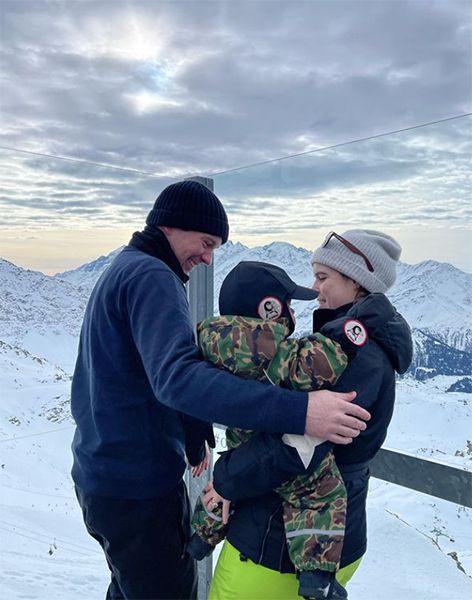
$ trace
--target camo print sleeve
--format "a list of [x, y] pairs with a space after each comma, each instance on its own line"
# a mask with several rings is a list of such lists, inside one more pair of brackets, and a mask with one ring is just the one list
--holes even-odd
[[287, 332], [285, 326], [274, 322], [235, 316], [210, 317], [198, 325], [198, 335], [199, 345], [205, 360], [212, 362], [215, 366], [225, 369], [246, 379], [261, 379], [265, 378], [264, 370], [277, 352], [278, 345], [286, 336]]
[[273, 383], [278, 385], [282, 384], [295, 390], [307, 391], [319, 389], [328, 384], [334, 384], [343, 372], [348, 364], [348, 357], [338, 343], [319, 333], [299, 339], [290, 339], [279, 344], [279, 349], [268, 368], [267, 373]]
[[331, 451], [323, 460], [316, 471], [307, 475], [301, 475], [285, 483], [275, 490], [285, 502], [283, 515], [289, 555], [296, 569], [303, 571], [318, 569], [334, 572], [338, 569], [344, 540], [347, 502], [347, 494], [343, 480], [335, 461], [334, 455]]

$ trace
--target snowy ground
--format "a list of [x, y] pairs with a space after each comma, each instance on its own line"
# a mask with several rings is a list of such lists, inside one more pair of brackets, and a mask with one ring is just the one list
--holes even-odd
[[[106, 565], [98, 546], [85, 532], [69, 475], [71, 459], [70, 446], [73, 430], [68, 407], [69, 378], [61, 368], [4, 344], [0, 349], [0, 495], [0, 598], [7, 600], [98, 600], [103, 598], [108, 578]], [[350, 599], [461, 600], [472, 597], [472, 511], [386, 483], [373, 480], [369, 502], [369, 552], [350, 585]], [[451, 378], [438, 378], [426, 383], [404, 381], [399, 386], [399, 400], [387, 445], [470, 468], [472, 460], [466, 443], [472, 432], [471, 400], [468, 394], [445, 394]]]
[[403, 379], [397, 387], [396, 407], [385, 444], [386, 447], [399, 449], [418, 456], [464, 468], [472, 472], [472, 395], [460, 392], [445, 392], [456, 378], [444, 376], [439, 376], [426, 382], [419, 382], [410, 378]]
[[465, 600], [472, 598], [472, 578], [459, 570], [457, 563], [448, 553], [457, 550], [464, 564], [472, 565], [472, 511], [390, 484], [373, 480], [371, 486], [368, 507], [368, 531], [369, 543], [368, 552], [348, 587], [350, 600], [400, 600], [437, 600], [444, 599]]

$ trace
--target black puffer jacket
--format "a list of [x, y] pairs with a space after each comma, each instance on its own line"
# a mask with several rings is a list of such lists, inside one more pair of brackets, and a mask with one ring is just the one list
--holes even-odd
[[[360, 321], [367, 331], [367, 338], [334, 388], [337, 391], [357, 391], [356, 402], [372, 414], [367, 428], [350, 445], [334, 447], [336, 459], [346, 484], [348, 495], [346, 533], [340, 567], [347, 565], [361, 557], [366, 552], [366, 501], [369, 477], [369, 463], [384, 442], [393, 411], [395, 395], [395, 373], [405, 373], [412, 359], [412, 345], [410, 327], [383, 294], [371, 294], [362, 301], [333, 310], [323, 309], [314, 312], [314, 329], [329, 337], [338, 337], [350, 320]], [[283, 482], [305, 471], [295, 449], [282, 443], [281, 437], [273, 434], [259, 434], [237, 449], [223, 453], [215, 464], [214, 475], [215, 489], [224, 497], [234, 502], [235, 512], [231, 518], [227, 538], [244, 556], [269, 568], [283, 572], [294, 572], [286, 547], [280, 498], [272, 490]], [[307, 471], [313, 470], [332, 446], [328, 441], [318, 447]]]

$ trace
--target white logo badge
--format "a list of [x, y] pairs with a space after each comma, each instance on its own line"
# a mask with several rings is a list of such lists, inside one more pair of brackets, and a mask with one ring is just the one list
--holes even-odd
[[273, 297], [266, 297], [261, 300], [258, 306], [257, 311], [261, 319], [266, 320], [275, 320], [279, 318], [282, 314], [283, 309], [282, 304], [277, 298]]
[[347, 338], [354, 344], [358, 346], [361, 346], [365, 344], [368, 338], [367, 332], [364, 326], [360, 321], [354, 320], [348, 320], [344, 325], [344, 332]]

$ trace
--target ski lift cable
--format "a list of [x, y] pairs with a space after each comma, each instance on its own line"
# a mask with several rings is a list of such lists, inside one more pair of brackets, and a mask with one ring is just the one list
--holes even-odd
[[[221, 171], [209, 173], [205, 176], [209, 178], [275, 162], [332, 149], [352, 144], [421, 128], [467, 117], [472, 116], [472, 112], [468, 112], [447, 117], [440, 119], [380, 133], [313, 149], [276, 158], [266, 160]], [[117, 170], [139, 175], [143, 175], [162, 179], [166, 176], [143, 170], [134, 169], [105, 163], [53, 154], [37, 152], [7, 145], [0, 145], [0, 149], [15, 152], [36, 156], [50, 158], [81, 164]], [[183, 178], [190, 178], [196, 174], [186, 174]]]
[[75, 497], [73, 495], [67, 496], [56, 494], [52, 494], [39, 491], [32, 489], [28, 489], [15, 486], [11, 486], [6, 484], [0, 483], [0, 488], [4, 488], [13, 490], [21, 492], [53, 498], [65, 500], [75, 500]]
[[72, 424], [71, 426], [69, 426], [52, 430], [49, 430], [32, 434], [28, 434], [4, 439], [0, 439], [0, 443], [5, 442], [9, 442], [27, 438], [32, 437], [50, 434], [75, 428]]
[[[42, 544], [47, 543], [43, 540], [38, 539], [34, 537], [15, 531], [13, 531], [7, 528], [0, 526], [0, 530], [2, 530], [16, 535], [36, 542]], [[63, 548], [66, 550], [70, 552], [74, 552], [83, 556], [88, 556], [91, 554], [68, 548]], [[91, 553], [97, 554], [96, 553], [96, 552], [91, 551]]]
[[353, 144], [396, 134], [450, 121], [472, 116], [472, 112], [452, 116], [437, 120], [393, 130], [355, 139], [313, 149], [277, 158], [262, 161], [222, 171], [211, 173], [206, 177], [213, 177], [238, 171], [258, 166], [262, 166], [268, 164], [297, 157], [316, 153], [341, 147]]
[[[0, 520], [0, 524], [6, 525], [7, 527], [11, 527], [40, 537], [44, 537], [46, 542], [50, 542], [51, 538], [54, 541], [60, 542], [62, 545], [67, 546], [65, 545], [73, 546], [82, 550], [86, 551], [90, 550], [86, 547], [60, 538], [52, 534], [46, 534], [35, 531], [28, 528], [16, 525], [12, 523], [6, 521]], [[96, 551], [95, 553], [101, 555], [101, 551]], [[95, 552], [92, 548], [91, 552]]]

